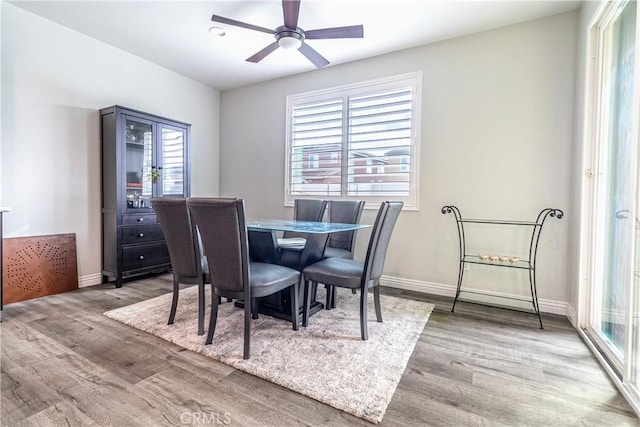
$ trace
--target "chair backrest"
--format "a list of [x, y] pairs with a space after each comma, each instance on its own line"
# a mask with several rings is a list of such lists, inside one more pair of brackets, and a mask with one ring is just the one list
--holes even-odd
[[225, 296], [231, 293], [238, 294], [249, 291], [247, 284], [249, 283], [249, 263], [247, 237], [245, 220], [244, 201], [240, 199], [218, 198], [189, 198], [187, 202], [191, 217], [200, 234], [205, 256], [207, 257], [212, 285], [216, 288], [216, 292]]
[[[358, 224], [365, 204], [363, 200], [337, 200], [329, 202], [329, 222], [351, 224]], [[346, 250], [352, 253], [355, 240], [356, 230], [348, 231], [331, 234], [327, 246]]]
[[[327, 206], [327, 201], [319, 199], [295, 199], [294, 204], [294, 220], [307, 221], [321, 221]], [[283, 232], [283, 238], [298, 237], [305, 237], [306, 233], [290, 232]]]
[[365, 275], [362, 280], [376, 280], [381, 277], [384, 265], [386, 254], [393, 229], [403, 206], [403, 202], [395, 201], [386, 201], [381, 203], [372, 231], [366, 256], [364, 269]]
[[151, 205], [155, 212], [161, 227], [168, 249], [173, 271], [173, 273], [182, 278], [202, 278], [202, 266], [200, 261], [201, 257], [199, 245], [194, 237], [194, 229], [191, 223], [186, 200], [185, 198], [179, 198], [160, 197], [151, 199]]
[[294, 220], [309, 221], [321, 221], [324, 215], [326, 209], [327, 201], [319, 199], [296, 199], [294, 202]]
[[276, 232], [272, 230], [248, 230], [247, 233], [248, 238], [250, 261], [257, 262], [275, 264], [280, 264], [280, 252], [278, 249], [278, 245]]

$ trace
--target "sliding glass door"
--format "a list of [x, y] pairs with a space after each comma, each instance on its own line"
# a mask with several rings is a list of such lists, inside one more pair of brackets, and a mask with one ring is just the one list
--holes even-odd
[[623, 384], [627, 395], [638, 401], [639, 334], [638, 330], [639, 298], [640, 246], [638, 230], [640, 222], [638, 218], [640, 194], [638, 174], [638, 123], [637, 6], [635, 1], [608, 2], [594, 28], [597, 49], [595, 74], [597, 78], [595, 96], [596, 103], [593, 124], [595, 163], [592, 200], [591, 267], [589, 318], [587, 333]]

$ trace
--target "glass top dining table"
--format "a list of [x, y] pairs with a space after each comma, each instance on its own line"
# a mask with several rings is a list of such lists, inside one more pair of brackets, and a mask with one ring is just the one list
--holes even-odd
[[248, 229], [256, 230], [279, 231], [283, 231], [316, 234], [329, 234], [337, 232], [348, 231], [371, 227], [371, 225], [365, 224], [352, 224], [325, 222], [304, 221], [285, 219], [247, 219], [246, 224]]
[[[330, 235], [334, 233], [358, 230], [371, 227], [367, 224], [352, 224], [293, 220], [289, 219], [256, 219], [250, 218], [245, 222], [248, 233], [250, 252], [252, 261], [274, 263], [287, 266], [302, 272], [306, 266], [321, 260]], [[289, 299], [289, 290], [285, 290], [270, 297], [262, 298], [258, 307], [259, 312], [287, 320], [291, 319]], [[295, 248], [278, 245], [276, 232], [293, 232], [300, 233], [306, 236], [301, 247]], [[323, 304], [316, 300], [316, 289], [313, 289], [310, 316], [324, 308]], [[302, 309], [304, 287], [301, 287], [300, 302], [300, 314]], [[235, 304], [242, 305], [242, 301]]]

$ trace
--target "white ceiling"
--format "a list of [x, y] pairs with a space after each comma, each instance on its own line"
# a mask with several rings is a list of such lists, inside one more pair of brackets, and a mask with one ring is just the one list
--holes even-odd
[[[244, 60], [274, 41], [273, 35], [226, 25], [214, 24], [225, 28], [226, 37], [214, 37], [208, 32], [213, 14], [272, 29], [283, 24], [281, 0], [244, 1], [236, 0], [199, 2], [187, 1], [50, 1], [9, 1], [17, 6], [217, 89], [223, 90], [290, 75], [315, 70], [314, 66], [299, 52], [278, 49], [257, 64]], [[527, 1], [523, 0], [497, 1], [467, 0], [301, 0], [298, 26], [305, 30], [364, 24], [364, 39], [311, 40], [307, 43], [331, 62], [330, 66], [441, 40], [561, 13], [580, 7], [580, 1]]]

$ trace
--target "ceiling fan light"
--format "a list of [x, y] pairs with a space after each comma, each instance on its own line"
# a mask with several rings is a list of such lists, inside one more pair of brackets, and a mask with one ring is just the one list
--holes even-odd
[[226, 33], [223, 28], [215, 26], [211, 26], [209, 29], [209, 33], [214, 36], [223, 37], [227, 34]]
[[296, 50], [300, 48], [302, 44], [302, 40], [299, 38], [294, 37], [296, 36], [283, 36], [278, 39], [278, 45], [282, 48], [286, 50], [291, 50], [296, 49]]

